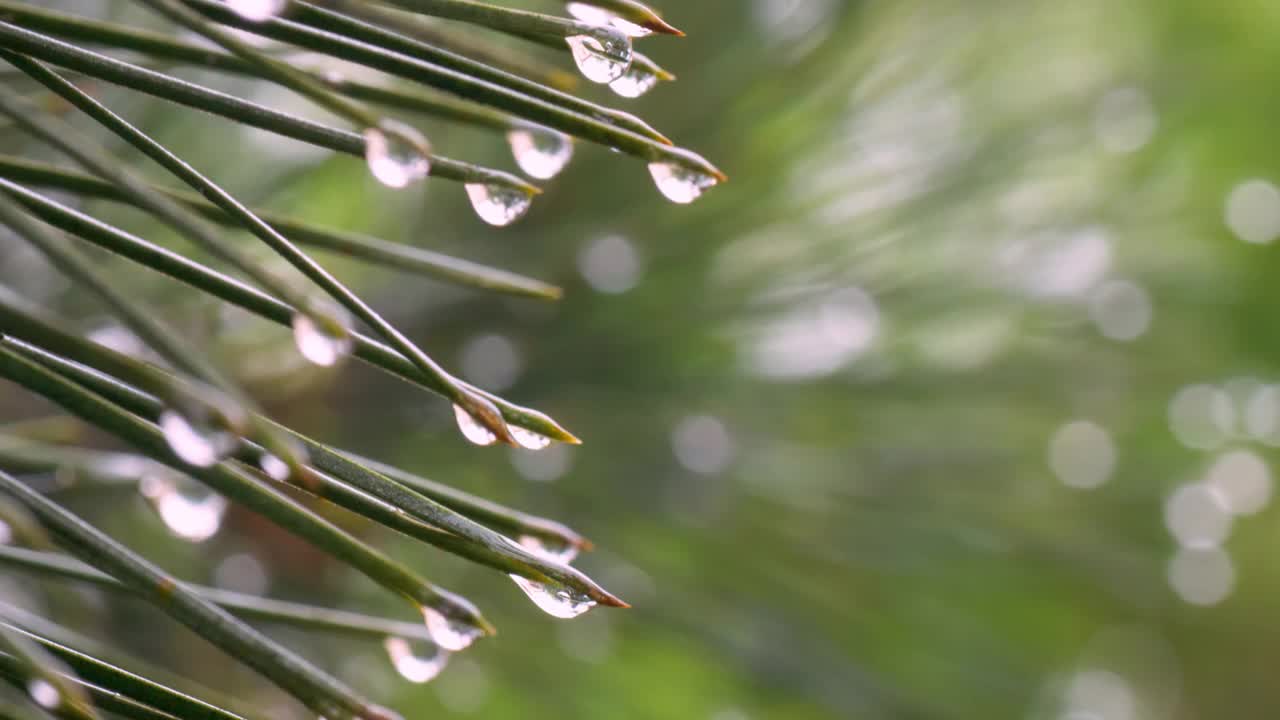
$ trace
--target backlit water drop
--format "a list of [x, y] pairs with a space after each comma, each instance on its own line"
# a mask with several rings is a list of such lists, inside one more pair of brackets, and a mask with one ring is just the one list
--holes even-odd
[[595, 83], [607, 84], [621, 77], [627, 70], [632, 62], [633, 52], [631, 37], [613, 28], [599, 27], [589, 34], [571, 36], [566, 39], [579, 70], [588, 79]]
[[454, 652], [466, 649], [472, 642], [483, 634], [482, 629], [464, 621], [449, 618], [438, 611], [424, 606], [422, 610], [426, 627], [434, 643], [445, 650]]
[[578, 556], [579, 548], [571, 543], [556, 539], [552, 539], [529, 535], [519, 535], [518, 544], [533, 554], [550, 561], [562, 564], [569, 564]]
[[208, 467], [214, 465], [230, 450], [233, 440], [231, 435], [215, 425], [211, 415], [203, 411], [196, 411], [187, 416], [173, 409], [162, 412], [159, 421], [159, 425], [170, 448], [184, 463], [199, 467]]
[[531, 197], [527, 192], [514, 188], [493, 184], [466, 183], [465, 188], [476, 214], [488, 224], [501, 227], [513, 223], [527, 212], [531, 204]]
[[294, 315], [292, 323], [295, 344], [299, 352], [308, 362], [321, 367], [332, 367], [350, 353], [353, 345], [353, 339], [349, 320], [344, 312], [333, 308], [327, 308], [324, 314], [310, 314], [299, 312]]
[[634, 99], [644, 95], [656, 85], [659, 79], [656, 74], [644, 68], [633, 65], [619, 78], [609, 83], [609, 87], [617, 94], [623, 97]]
[[288, 0], [226, 0], [230, 9], [245, 19], [255, 22], [263, 22], [280, 14], [287, 4]]
[[282, 482], [288, 479], [291, 471], [287, 463], [277, 456], [269, 453], [264, 453], [258, 460], [259, 465], [263, 472], [273, 479]]
[[570, 2], [566, 4], [566, 11], [577, 20], [597, 26], [610, 25], [632, 38], [649, 36], [653, 31], [645, 27], [632, 22], [608, 10], [589, 3], [581, 2]]
[[34, 679], [28, 684], [27, 689], [28, 694], [36, 704], [45, 709], [50, 710], [56, 709], [61, 703], [62, 699], [59, 691], [54, 685], [43, 679]]
[[513, 437], [521, 447], [530, 450], [541, 450], [546, 448], [552, 443], [551, 439], [538, 433], [510, 424], [509, 429]]
[[476, 445], [489, 446], [496, 442], [497, 438], [495, 434], [480, 423], [465, 410], [455, 404], [454, 409], [456, 421], [459, 429], [465, 438]]
[[177, 476], [152, 474], [144, 476], [139, 483], [139, 492], [152, 506], [170, 531], [180, 538], [197, 543], [206, 541], [216, 535], [220, 528], [228, 507], [228, 502], [224, 497], [205, 488], [197, 483]]
[[558, 618], [567, 619], [576, 617], [588, 611], [597, 603], [585, 595], [558, 583], [544, 583], [528, 579], [514, 574], [509, 575], [519, 588], [533, 601], [535, 605], [548, 614]]
[[392, 188], [400, 189], [425, 178], [430, 172], [430, 145], [415, 128], [396, 121], [384, 119], [379, 126], [366, 129], [364, 135], [366, 144], [365, 155], [370, 172], [382, 184]]
[[574, 148], [572, 141], [567, 135], [551, 129], [539, 127], [525, 127], [512, 130], [507, 133], [507, 138], [516, 162], [523, 172], [533, 178], [544, 180], [552, 178], [561, 172], [572, 157]]
[[449, 652], [439, 647], [420, 642], [414, 642], [398, 637], [387, 637], [384, 642], [384, 647], [392, 664], [400, 675], [410, 682], [420, 684], [428, 682], [436, 677], [446, 667], [449, 657]]
[[649, 170], [660, 192], [670, 201], [681, 204], [688, 204], [700, 197], [703, 192], [717, 183], [716, 179], [709, 175], [684, 166], [669, 162], [654, 162], [649, 165]]

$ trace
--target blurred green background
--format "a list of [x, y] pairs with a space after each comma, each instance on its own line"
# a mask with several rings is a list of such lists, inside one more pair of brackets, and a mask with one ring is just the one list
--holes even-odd
[[[309, 219], [480, 260], [565, 286], [563, 302], [502, 299], [320, 255], [448, 367], [482, 386], [554, 415], [587, 443], [535, 453], [469, 446], [454, 429], [448, 405], [356, 363], [328, 372], [302, 365], [285, 333], [214, 305], [165, 280], [116, 262], [122, 279], [219, 354], [280, 419], [324, 439], [578, 528], [599, 546], [576, 564], [635, 606], [561, 622], [539, 613], [508, 579], [336, 514], [344, 523], [482, 607], [501, 634], [463, 653], [430, 685], [403, 682], [377, 646], [276, 630], [272, 633], [408, 717], [808, 720], [830, 718], [1007, 718], [1109, 720], [1275, 717], [1280, 686], [1268, 679], [1280, 655], [1272, 468], [1280, 438], [1280, 336], [1276, 330], [1280, 178], [1274, 69], [1280, 65], [1280, 5], [1263, 0], [981, 1], [703, 0], [664, 8], [690, 38], [642, 40], [640, 47], [681, 78], [626, 106], [725, 169], [733, 179], [688, 208], [665, 203], [638, 162], [587, 144], [519, 225], [495, 231], [474, 217], [459, 186], [437, 181], [400, 194], [378, 187], [360, 164], [104, 86], [99, 96], [248, 201]], [[137, 496], [68, 493], [69, 504], [183, 578], [322, 604], [397, 613], [396, 600], [246, 512], [232, 510], [218, 536], [202, 544], [177, 543]], [[4, 595], [288, 718], [303, 712], [219, 653], [144, 606], [6, 575]], [[80, 317], [97, 338], [122, 341], [100, 310], [6, 235], [0, 283]], [[426, 121], [420, 124], [442, 154], [511, 169], [501, 137]], [[305, 114], [313, 111], [287, 93], [185, 70], [185, 76]], [[94, 211], [152, 239], [183, 243], [133, 211], [98, 205]], [[0, 389], [4, 420], [36, 417], [48, 410], [11, 385]], [[59, 1], [54, 6], [153, 24], [153, 18], [123, 4]], [[622, 106], [605, 91], [584, 87], [586, 96]]]

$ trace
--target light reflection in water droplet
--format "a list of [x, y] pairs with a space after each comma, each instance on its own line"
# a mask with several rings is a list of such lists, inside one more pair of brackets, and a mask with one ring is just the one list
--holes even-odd
[[434, 643], [445, 650], [457, 652], [465, 649], [484, 633], [481, 629], [463, 621], [449, 618], [437, 610], [423, 606], [422, 611], [426, 627]]
[[196, 543], [207, 541], [219, 532], [228, 507], [228, 501], [222, 496], [193, 481], [174, 475], [153, 474], [144, 476], [139, 480], [139, 492], [150, 503], [166, 526], [173, 534], [185, 540]]
[[473, 208], [477, 215], [485, 222], [491, 225], [501, 227], [509, 225], [523, 216], [529, 209], [532, 203], [532, 197], [526, 192], [519, 189], [493, 184], [467, 183], [465, 188]]
[[287, 5], [288, 0], [226, 0], [231, 10], [245, 19], [255, 22], [263, 22], [277, 16]]
[[430, 169], [429, 143], [415, 128], [393, 120], [383, 120], [379, 127], [365, 129], [364, 136], [366, 144], [365, 155], [370, 172], [379, 182], [390, 188], [401, 189], [428, 176]]
[[63, 702], [60, 694], [56, 687], [44, 679], [35, 679], [30, 682], [27, 687], [27, 692], [34, 702], [41, 707], [47, 710], [52, 710], [57, 708]]
[[304, 313], [296, 313], [291, 321], [296, 346], [300, 354], [309, 362], [320, 367], [332, 367], [349, 354], [353, 346], [353, 339], [350, 327], [350, 321], [345, 312], [334, 308], [326, 308], [324, 317], [313, 317]]
[[209, 467], [217, 463], [229, 450], [232, 440], [231, 436], [213, 425], [212, 420], [201, 413], [201, 418], [197, 419], [194, 412], [190, 417], [175, 410], [166, 410], [161, 414], [158, 423], [170, 448], [183, 462], [196, 467]]
[[537, 582], [511, 573], [510, 577], [532, 601], [535, 605], [548, 614], [561, 619], [569, 619], [579, 616], [598, 604], [586, 596], [562, 585]]
[[655, 87], [659, 80], [658, 76], [647, 69], [633, 64], [621, 77], [609, 83], [609, 87], [619, 96], [631, 99], [641, 97]]
[[497, 440], [496, 435], [480, 423], [465, 410], [459, 406], [454, 405], [455, 418], [459, 429], [465, 438], [476, 445], [487, 446], [494, 444]]
[[717, 184], [716, 179], [708, 174], [670, 162], [659, 161], [650, 164], [648, 168], [657, 187], [668, 200], [680, 204], [688, 204], [699, 198], [705, 190]]
[[598, 26], [611, 25], [628, 36], [635, 38], [649, 36], [653, 31], [648, 28], [632, 22], [608, 10], [586, 2], [567, 2], [566, 11], [573, 17], [582, 22]]
[[387, 637], [384, 642], [384, 647], [393, 666], [402, 677], [415, 684], [422, 684], [430, 681], [440, 674], [447, 664], [450, 653], [439, 647], [420, 642], [412, 642], [404, 638], [396, 637]]
[[631, 38], [616, 29], [600, 27], [595, 30], [593, 35], [578, 35], [565, 38], [580, 72], [590, 81], [603, 84], [609, 83], [621, 77], [631, 65], [633, 54]]
[[573, 155], [574, 147], [571, 138], [563, 133], [548, 128], [538, 127], [526, 127], [508, 131], [507, 138], [515, 161], [523, 172], [536, 179], [546, 180], [555, 177], [565, 168]]
[[530, 450], [542, 450], [550, 446], [552, 442], [550, 438], [537, 433], [515, 425], [510, 425], [509, 428], [512, 436], [521, 447]]
[[263, 472], [273, 479], [282, 482], [288, 479], [290, 474], [290, 468], [281, 458], [269, 453], [264, 453], [259, 459], [259, 465]]

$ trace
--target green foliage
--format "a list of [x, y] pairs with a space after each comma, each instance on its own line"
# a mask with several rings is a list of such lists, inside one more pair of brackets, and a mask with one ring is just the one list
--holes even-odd
[[[628, 605], [568, 563], [591, 544], [568, 527], [332, 447], [276, 422], [218, 361], [214, 347], [185, 338], [174, 317], [101, 265], [102, 252], [182, 282], [195, 292], [292, 329], [299, 354], [315, 365], [329, 368], [350, 354], [450, 401], [462, 435], [477, 445], [504, 444], [536, 450], [579, 440], [548, 416], [493, 395], [455, 377], [296, 243], [314, 246], [367, 262], [466, 286], [547, 301], [562, 295], [554, 286], [478, 263], [252, 209], [95, 93], [100, 81], [361, 160], [380, 183], [400, 190], [430, 178], [461, 183], [481, 220], [499, 227], [518, 220], [541, 190], [516, 175], [438, 155], [418, 128], [374, 110], [374, 105], [506, 134], [518, 164], [535, 178], [548, 179], [565, 167], [576, 136], [644, 159], [663, 193], [686, 203], [724, 176], [700, 156], [680, 148], [638, 119], [485, 62], [487, 54], [423, 18], [461, 20], [555, 48], [599, 83], [630, 78], [626, 93], [671, 75], [643, 56], [633, 62], [631, 34], [680, 33], [639, 2], [592, 10], [592, 22], [460, 0], [410, 4], [416, 16], [365, 2], [138, 0], [152, 27], [22, 2], [0, 2], [0, 55], [15, 71], [0, 91], [0, 107], [26, 152], [0, 160], [0, 221], [115, 319], [146, 351], [133, 354], [81, 334], [56, 308], [6, 291], [0, 299], [0, 376], [75, 418], [70, 438], [45, 439], [18, 426], [4, 436], [3, 465], [28, 477], [0, 473], [0, 489], [13, 500], [3, 516], [12, 538], [42, 550], [0, 553], [9, 566], [141, 597], [327, 719], [395, 717], [311, 661], [246, 623], [250, 620], [384, 640], [393, 660], [419, 669], [401, 671], [421, 682], [440, 671], [451, 654], [496, 631], [471, 602], [436, 585], [327, 517], [334, 507], [508, 576], [540, 607], [558, 617], [574, 617], [596, 605]], [[28, 474], [52, 471], [108, 486], [132, 481], [176, 535], [199, 542], [216, 533], [230, 500], [366, 577], [424, 616], [425, 626], [187, 585], [70, 510]], [[237, 717], [235, 713], [135, 676], [115, 664], [63, 645], [70, 632], [16, 607], [4, 615], [1, 672], [39, 708], [62, 716], [93, 717], [92, 704], [126, 717]], [[352, 129], [324, 124], [179, 77], [183, 68], [195, 68], [293, 92]], [[194, 246], [180, 254], [76, 205], [93, 198], [135, 207]], [[301, 48], [384, 72], [375, 83], [298, 68], [289, 55]], [[112, 454], [76, 443], [98, 429], [136, 454]], [[504, 65], [567, 84], [538, 61], [508, 52]], [[227, 233], [244, 229], [275, 256], [275, 261]], [[165, 171], [169, 182], [150, 180], [139, 155]], [[85, 564], [48, 552], [50, 541]], [[47, 163], [48, 149], [77, 167]], [[202, 38], [203, 44], [176, 35], [176, 27]]]

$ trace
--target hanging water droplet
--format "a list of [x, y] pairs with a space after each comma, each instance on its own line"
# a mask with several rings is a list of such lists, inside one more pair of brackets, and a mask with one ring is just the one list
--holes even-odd
[[538, 582], [511, 573], [510, 577], [541, 610], [557, 618], [568, 619], [576, 617], [588, 611], [597, 603], [585, 595], [574, 591], [559, 583], [551, 584]]
[[383, 119], [378, 127], [366, 129], [364, 133], [366, 162], [372, 175], [381, 183], [392, 188], [400, 189], [425, 178], [430, 173], [430, 144], [415, 128], [393, 120]]
[[28, 684], [27, 689], [28, 694], [36, 704], [45, 709], [50, 710], [56, 709], [62, 702], [61, 694], [55, 686], [46, 680], [42, 679], [34, 679]]
[[143, 476], [139, 482], [139, 493], [148, 500], [168, 529], [180, 538], [197, 543], [210, 539], [219, 531], [229, 504], [224, 497], [207, 489], [202, 485], [176, 475], [151, 474]]
[[[392, 664], [400, 675], [410, 682], [417, 684], [423, 684], [435, 678], [445, 667], [449, 658], [449, 652], [439, 647], [420, 642], [414, 643], [402, 637], [387, 637], [383, 643]], [[417, 649], [423, 649], [423, 653], [416, 652]]]
[[550, 438], [526, 429], [513, 425], [508, 426], [512, 436], [521, 447], [530, 450], [541, 450], [547, 448], [552, 442]]
[[610, 24], [625, 34], [634, 38], [647, 36], [652, 34], [652, 30], [623, 18], [616, 14], [598, 6], [582, 2], [570, 2], [566, 4], [566, 11], [577, 20], [597, 26]]
[[578, 556], [579, 548], [574, 544], [558, 539], [551, 539], [527, 534], [518, 536], [518, 544], [530, 552], [549, 561], [567, 565], [571, 563]]
[[295, 313], [292, 322], [295, 344], [300, 354], [308, 361], [320, 367], [332, 367], [349, 354], [353, 345], [353, 340], [349, 317], [344, 310], [331, 306], [325, 306], [322, 311], [302, 312]]
[[487, 446], [494, 444], [497, 439], [496, 435], [480, 423], [464, 409], [455, 404], [454, 409], [456, 421], [459, 429], [465, 438], [476, 445]]
[[649, 170], [660, 192], [670, 201], [681, 204], [688, 204], [700, 197], [703, 192], [717, 183], [715, 178], [700, 171], [670, 162], [654, 162], [649, 165]]
[[512, 223], [524, 215], [531, 205], [531, 196], [523, 190], [494, 184], [467, 183], [465, 188], [476, 214], [488, 224], [501, 227]]
[[530, 177], [543, 180], [550, 179], [562, 171], [573, 155], [573, 144], [569, 136], [551, 129], [539, 127], [524, 127], [508, 131], [507, 138], [517, 165]]
[[159, 425], [170, 448], [183, 462], [198, 467], [208, 467], [214, 465], [228, 453], [233, 443], [233, 437], [215, 424], [211, 414], [205, 410], [195, 410], [188, 414], [184, 414], [176, 410], [170, 409], [163, 412], [159, 419]]
[[621, 77], [609, 83], [609, 87], [620, 96], [632, 99], [640, 97], [656, 86], [659, 80], [657, 74], [633, 64]]
[[288, 0], [226, 0], [230, 9], [245, 19], [255, 22], [263, 22], [279, 15], [287, 4]]
[[612, 82], [622, 76], [631, 65], [633, 54], [631, 38], [617, 29], [605, 27], [594, 28], [592, 33], [567, 37], [566, 42], [570, 47], [576, 64], [582, 74], [591, 81], [604, 84]]
[[273, 479], [281, 482], [285, 481], [289, 478], [291, 471], [289, 465], [283, 460], [274, 454], [264, 453], [259, 458], [258, 463], [263, 472]]
[[422, 611], [426, 627], [431, 638], [434, 643], [445, 650], [456, 652], [466, 649], [472, 642], [483, 634], [483, 630], [470, 623], [450, 618], [431, 608], [423, 606]]

